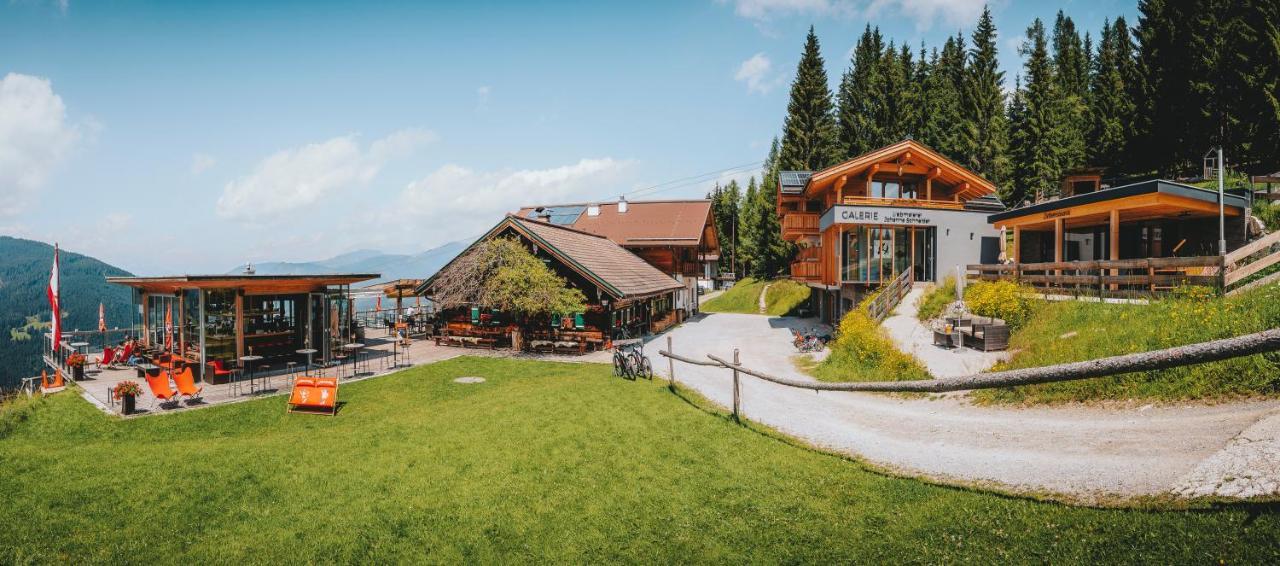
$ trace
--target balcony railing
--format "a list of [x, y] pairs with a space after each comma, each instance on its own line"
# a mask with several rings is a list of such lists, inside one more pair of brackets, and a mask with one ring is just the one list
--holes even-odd
[[876, 206], [918, 208], [931, 208], [957, 210], [963, 210], [965, 203], [948, 200], [936, 200], [901, 198], [887, 198], [856, 196], [845, 196], [842, 204], [846, 205], [867, 206]]
[[818, 213], [796, 212], [786, 212], [782, 219], [782, 228], [784, 237], [799, 235], [817, 235], [820, 225], [820, 216]]
[[822, 276], [821, 262], [811, 261], [795, 261], [790, 266], [790, 271], [793, 278], [813, 280], [819, 280]]

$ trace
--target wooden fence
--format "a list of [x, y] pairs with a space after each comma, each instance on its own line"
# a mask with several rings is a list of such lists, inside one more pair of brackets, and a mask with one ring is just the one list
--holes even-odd
[[1116, 295], [1121, 294], [1157, 294], [1184, 285], [1199, 285], [1219, 289], [1223, 287], [1222, 267], [1224, 258], [1220, 256], [1198, 256], [1194, 257], [1156, 258], [1114, 260], [967, 265], [967, 278], [978, 280], [1011, 280], [1047, 291], [1074, 294]]
[[877, 296], [871, 300], [867, 307], [869, 316], [878, 322], [883, 321], [899, 303], [904, 296], [909, 292], [912, 280], [912, 271], [908, 269], [882, 288]]

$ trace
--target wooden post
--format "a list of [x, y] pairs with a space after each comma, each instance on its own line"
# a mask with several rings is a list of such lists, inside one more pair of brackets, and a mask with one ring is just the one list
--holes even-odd
[[[1113, 209], [1110, 211], [1109, 224], [1109, 259], [1113, 261], [1119, 260], [1120, 251], [1119, 242], [1120, 228], [1119, 209]], [[1109, 271], [1112, 276], [1119, 276], [1119, 269], [1114, 269]], [[1110, 290], [1114, 291], [1118, 290], [1118, 284], [1113, 284], [1109, 286]]]
[[244, 350], [244, 332], [245, 328], [244, 321], [244, 312], [243, 295], [237, 291], [234, 304], [235, 312], [234, 330], [237, 359], [245, 355]]
[[[675, 387], [674, 382], [674, 359], [668, 356], [669, 368], [669, 389], [674, 391]], [[666, 336], [667, 346], [667, 353], [673, 353], [672, 340], [670, 335]]]
[[[1064, 219], [1060, 217], [1054, 219], [1054, 262], [1059, 263], [1063, 262], [1063, 243]], [[1058, 278], [1062, 275], [1062, 271], [1060, 270], [1054, 270], [1055, 278], [1054, 285], [1061, 284]]]
[[1020, 226], [1013, 226], [1013, 243], [1011, 247], [1012, 252], [1011, 257], [1012, 262], [1017, 263], [1021, 263], [1020, 254], [1020, 250], [1021, 230]]
[[739, 372], [736, 366], [740, 363], [739, 358], [739, 350], [735, 347], [734, 353], [733, 388], [733, 415], [736, 422], [741, 422], [740, 415], [740, 400], [739, 377]]

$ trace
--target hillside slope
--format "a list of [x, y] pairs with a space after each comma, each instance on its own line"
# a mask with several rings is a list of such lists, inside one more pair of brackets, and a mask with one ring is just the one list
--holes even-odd
[[[41, 342], [37, 323], [48, 323], [50, 316], [45, 290], [49, 279], [53, 250], [51, 245], [36, 241], [0, 236], [0, 361], [0, 390], [15, 387], [21, 377], [33, 375], [39, 371]], [[65, 250], [61, 251], [61, 282], [64, 329], [93, 329], [97, 327], [97, 310], [100, 301], [104, 304], [108, 327], [124, 327], [131, 324], [131, 294], [129, 289], [105, 282], [105, 276], [129, 276], [128, 272], [90, 257]]]

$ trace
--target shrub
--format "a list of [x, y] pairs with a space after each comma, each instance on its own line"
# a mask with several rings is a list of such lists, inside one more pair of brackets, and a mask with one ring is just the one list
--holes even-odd
[[947, 276], [940, 286], [931, 286], [921, 297], [918, 305], [917, 318], [922, 321], [927, 321], [941, 316], [946, 307], [956, 300], [955, 285], [955, 276]]
[[884, 381], [929, 379], [929, 373], [914, 357], [899, 350], [879, 324], [867, 315], [866, 304], [874, 297], [874, 293], [862, 301], [857, 308], [848, 312], [840, 322], [838, 338], [830, 345], [831, 353], [814, 371], [815, 378], [826, 381]]
[[965, 289], [964, 302], [969, 311], [975, 314], [1003, 319], [1012, 328], [1019, 328], [1031, 318], [1038, 303], [1034, 296], [1034, 290], [1004, 279], [999, 281], [985, 281], [977, 282]]

